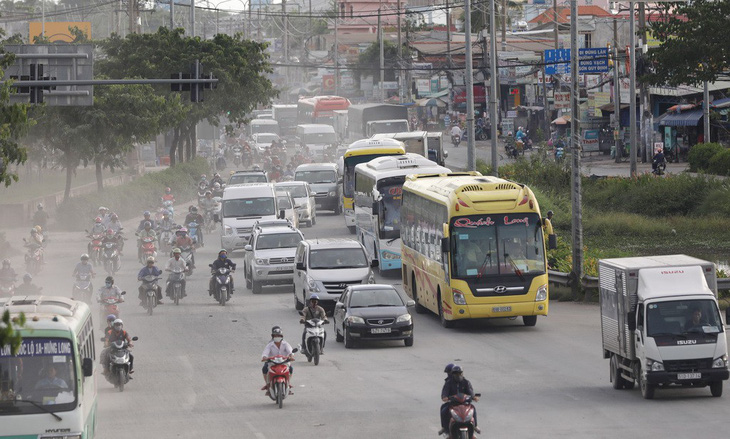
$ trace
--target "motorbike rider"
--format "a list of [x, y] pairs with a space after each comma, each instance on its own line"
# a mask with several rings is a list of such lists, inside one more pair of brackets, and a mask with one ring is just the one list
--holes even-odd
[[172, 195], [170, 186], [165, 189], [165, 193], [161, 198], [162, 202], [169, 201], [173, 203], [175, 202], [175, 198], [174, 195]]
[[[450, 377], [446, 379], [442, 389], [441, 396], [442, 400], [445, 404], [442, 405], [440, 410], [441, 424], [442, 428], [438, 434], [441, 435], [447, 432], [449, 428], [450, 415], [448, 402], [451, 397], [460, 394], [464, 394], [472, 396], [475, 402], [479, 400], [479, 397], [475, 396], [471, 383], [467, 379], [463, 377], [463, 369], [458, 365], [453, 365], [450, 371]], [[476, 408], [474, 408], [474, 428], [477, 433], [482, 433], [477, 424], [477, 417]]]
[[188, 236], [188, 232], [187, 228], [183, 227], [175, 232], [175, 236], [170, 244], [181, 250], [183, 248], [189, 247], [192, 253], [191, 257], [191, 261], [192, 267], [190, 268], [195, 268], [195, 249], [193, 240]]
[[[269, 367], [267, 359], [276, 356], [280, 356], [287, 357], [290, 361], [294, 361], [293, 350], [290, 344], [283, 339], [283, 332], [279, 326], [274, 326], [271, 331], [272, 340], [267, 344], [262, 354], [262, 359], [261, 361], [265, 363], [262, 369], [265, 385], [260, 389], [266, 391], [266, 395], [270, 397], [268, 371]], [[292, 395], [291, 386], [291, 377], [293, 374], [293, 367], [289, 363], [290, 379], [290, 389], [289, 394]]]
[[102, 223], [106, 228], [106, 224], [109, 222], [111, 213], [109, 209], [101, 205], [98, 209], [98, 215], [96, 215], [102, 219]]
[[[305, 307], [299, 322], [303, 325], [307, 320], [316, 319], [323, 320], [325, 324], [329, 322], [327, 318], [325, 310], [319, 305], [319, 298], [317, 294], [312, 294], [309, 299], [309, 304]], [[324, 334], [324, 339], [320, 350], [320, 354], [324, 355], [324, 347], [326, 343], [326, 331]], [[306, 328], [302, 335], [302, 346], [306, 348], [305, 340], [306, 332]]]
[[458, 136], [460, 140], [463, 134], [463, 133], [460, 127], [456, 124], [454, 124], [451, 129], [450, 133], [452, 138], [456, 137], [457, 136]]
[[212, 195], [216, 197], [222, 197], [223, 193], [223, 191], [222, 187], [220, 183], [217, 182], [213, 184], [212, 189]]
[[216, 172], [210, 182], [210, 185], [213, 186], [217, 183], [220, 185], [223, 185], [224, 183], [223, 179], [222, 178], [219, 173]]
[[515, 137], [516, 141], [521, 141], [524, 143], [525, 143], [527, 136], [525, 132], [524, 133], [524, 128], [521, 126], [520, 126], [515, 134]]
[[[217, 202], [213, 198], [213, 192], [209, 191], [206, 191], [205, 196], [202, 200], [201, 198], [199, 205], [203, 212], [207, 214], [209, 211], [213, 212], [217, 206]], [[212, 216], [211, 219], [212, 221]]]
[[26, 273], [23, 278], [23, 283], [18, 286], [15, 291], [15, 295], [35, 295], [40, 294], [42, 288], [32, 284], [33, 277], [28, 273]]
[[[211, 272], [212, 275], [209, 284], [209, 295], [213, 296], [213, 292], [216, 279], [215, 280], [215, 275], [218, 269], [225, 267], [229, 269], [231, 273], [235, 272], [236, 264], [232, 260], [228, 259], [227, 254], [227, 250], [221, 249], [218, 253], [218, 258], [212, 263]], [[233, 277], [231, 274], [230, 285], [230, 293], [232, 296], [235, 290], [234, 284]]]
[[44, 240], [44, 238], [41, 232], [42, 230], [40, 226], [36, 226], [30, 230], [30, 238], [29, 243], [28, 241], [29, 246], [43, 246]]
[[656, 173], [659, 167], [665, 163], [665, 156], [663, 150], [663, 148], [657, 148], [652, 160], [652, 170], [655, 174]]
[[206, 190], [209, 186], [209, 182], [208, 182], [206, 174], [202, 174], [201, 177], [201, 178], [198, 184], [198, 189], [201, 190]]
[[38, 225], [45, 229], [47, 227], [47, 223], [49, 219], [49, 214], [44, 210], [43, 204], [39, 203], [37, 206], [37, 210], [33, 216], [33, 221], [34, 225]]
[[155, 220], [151, 218], [151, 213], [148, 211], [144, 211], [143, 214], [143, 218], [140, 222], [137, 229], [137, 232], [141, 232], [144, 227], [146, 222], [150, 222], [152, 228], [155, 229], [156, 227]]
[[10, 281], [14, 282], [17, 276], [16, 272], [14, 270], [11, 266], [9, 259], [4, 259], [2, 262], [2, 268], [0, 268], [0, 281], [4, 280], [9, 282]]
[[[166, 272], [171, 272], [175, 269], [181, 269], [185, 272], [187, 272], [188, 268], [184, 259], [181, 258], [181, 248], [174, 248], [172, 251], [173, 257], [168, 260], [165, 269]], [[166, 284], [166, 295], [171, 298], [171, 283], [169, 275]], [[186, 281], [183, 277], [182, 282], [182, 297], [186, 297]]]
[[94, 235], [95, 234], [102, 234], [106, 229], [106, 227], [104, 226], [102, 217], [98, 216], [99, 217], [96, 217], [94, 221], [94, 225], [91, 227], [90, 234]]
[[154, 238], [154, 242], [157, 242], [158, 238], [156, 233], [152, 227], [152, 222], [146, 221], [143, 225], [143, 229], [137, 233], [138, 239], [138, 258], [141, 258], [143, 253], [142, 247], [143, 239], [146, 238]]
[[114, 280], [112, 276], [107, 276], [105, 280], [105, 284], [98, 290], [97, 295], [97, 302], [101, 302], [103, 300], [107, 298], [113, 298], [120, 302], [124, 302], [121, 289], [118, 286], [114, 285]]
[[[120, 318], [113, 321], [112, 329], [106, 338], [104, 349], [102, 352], [103, 375], [108, 375], [110, 371], [109, 347], [116, 341], [125, 340], [127, 341], [127, 345], [130, 350], [129, 357], [130, 361], [129, 374], [134, 373], [133, 368], [133, 364], [134, 358], [131, 352], [133, 346], [131, 338], [127, 332], [123, 328], [123, 322]], [[132, 379], [131, 375], [129, 378]]]
[[[152, 275], [157, 277], [161, 275], [162, 271], [158, 269], [155, 265], [155, 258], [151, 256], [146, 259], [146, 264], [138, 273], [138, 281], [142, 281], [145, 276]], [[139, 293], [140, 306], [144, 306], [144, 300], [147, 292], [143, 288], [143, 284], [141, 284], [138, 289]], [[161, 288], [158, 284], [156, 293], [157, 299], [157, 304], [163, 304], [162, 299]]]
[[[198, 228], [196, 232], [197, 243], [202, 247], [204, 246], [204, 241], [203, 236], [202, 227], [204, 223], [204, 218], [198, 212], [198, 208], [194, 206], [191, 206], [190, 211], [186, 217], [184, 223], [186, 226], [192, 222], [198, 223]], [[209, 190], [206, 194], [206, 200], [208, 196]]]
[[89, 254], [82, 254], [80, 258], [80, 262], [76, 265], [72, 274], [72, 277], [75, 277], [79, 275], [90, 275], [95, 278], [96, 273], [93, 268], [92, 264], [89, 263]]

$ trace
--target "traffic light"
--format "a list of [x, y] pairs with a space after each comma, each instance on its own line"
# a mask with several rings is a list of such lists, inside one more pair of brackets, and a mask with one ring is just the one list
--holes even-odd
[[[56, 80], [56, 77], [43, 76], [43, 72], [44, 68], [43, 64], [29, 64], [30, 70], [30, 75], [14, 76], [9, 77], [14, 80], [29, 81]], [[56, 86], [31, 86], [27, 87], [18, 87], [18, 93], [28, 93], [30, 96], [30, 104], [42, 104], [44, 100], [43, 95], [43, 90], [55, 90]]]

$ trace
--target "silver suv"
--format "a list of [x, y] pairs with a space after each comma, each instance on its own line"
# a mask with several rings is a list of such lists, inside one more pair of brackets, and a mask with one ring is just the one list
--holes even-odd
[[271, 220], [257, 222], [253, 228], [249, 243], [244, 248], [244, 273], [247, 288], [252, 289], [253, 294], [260, 294], [264, 285], [272, 285], [291, 284], [293, 280], [294, 258], [299, 243], [304, 239], [302, 233], [287, 220]]

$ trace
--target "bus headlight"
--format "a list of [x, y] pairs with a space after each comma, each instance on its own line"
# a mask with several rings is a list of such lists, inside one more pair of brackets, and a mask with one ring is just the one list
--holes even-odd
[[411, 322], [411, 315], [407, 313], [397, 317], [396, 322], [396, 323], [407, 322]]
[[453, 302], [457, 305], [467, 305], [464, 294], [460, 291], [455, 289], [452, 291], [453, 297]]
[[400, 255], [396, 253], [389, 251], [382, 251], [381, 255], [384, 260], [396, 260], [400, 259]]
[[540, 286], [537, 291], [535, 301], [543, 301], [547, 300], [548, 292], [548, 285], [546, 284], [541, 286]]
[[723, 355], [723, 356], [718, 358], [713, 361], [712, 367], [715, 368], [726, 368], [728, 365], [728, 357], [727, 355]]

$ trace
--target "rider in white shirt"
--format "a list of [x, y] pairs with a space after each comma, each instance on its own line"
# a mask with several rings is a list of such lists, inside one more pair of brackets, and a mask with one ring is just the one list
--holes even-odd
[[[260, 389], [269, 392], [268, 369], [268, 359], [275, 356], [281, 356], [288, 357], [290, 361], [294, 361], [293, 350], [290, 344], [283, 340], [283, 332], [279, 326], [274, 326], [272, 329], [272, 340], [268, 343], [263, 352], [261, 361], [265, 363], [262, 370], [266, 385]], [[293, 367], [289, 363], [290, 377], [293, 375]], [[290, 389], [291, 387], [291, 377], [290, 379]]]
[[462, 131], [459, 127], [458, 125], [454, 125], [451, 130], [451, 135], [452, 137], [457, 136], [461, 137], [462, 135]]

